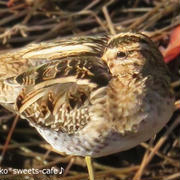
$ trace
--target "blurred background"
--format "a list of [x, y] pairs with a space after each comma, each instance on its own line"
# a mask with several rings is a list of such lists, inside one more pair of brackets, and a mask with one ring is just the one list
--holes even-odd
[[[180, 106], [180, 0], [74, 0], [0, 0], [0, 50], [11, 49], [22, 47], [27, 44], [33, 42], [39, 42], [47, 40], [69, 36], [78, 36], [104, 34], [115, 34], [124, 31], [135, 31], [142, 32], [150, 37], [156, 44], [162, 53], [171, 73], [172, 85], [175, 91], [176, 101], [176, 110], [168, 124], [157, 135], [147, 142], [141, 144], [133, 149], [115, 154], [106, 157], [94, 159], [94, 164], [96, 175], [96, 179], [101, 180], [180, 180]], [[83, 158], [79, 157], [65, 156], [54, 151], [29, 124], [26, 120], [19, 119], [12, 113], [0, 106], [0, 180], [22, 180], [26, 179], [31, 180], [79, 180], [88, 179], [87, 169]], [[62, 175], [51, 174], [24, 174], [18, 175], [13, 173], [13, 169], [29, 169], [33, 168], [42, 169], [49, 169], [53, 167], [59, 170], [63, 167], [64, 171]], [[2, 169], [8, 169], [8, 174], [3, 173]]]

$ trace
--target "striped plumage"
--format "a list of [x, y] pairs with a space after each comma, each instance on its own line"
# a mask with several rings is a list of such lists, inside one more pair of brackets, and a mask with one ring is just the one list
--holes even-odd
[[111, 37], [83, 37], [72, 39], [28, 45], [22, 49], [7, 52], [0, 56], [0, 66], [2, 70], [0, 74], [0, 104], [21, 115], [21, 117], [27, 119], [38, 131], [56, 150], [74, 155], [98, 157], [128, 149], [149, 138], [163, 127], [173, 113], [173, 105], [174, 99], [170, 88], [169, 75], [167, 68], [163, 61], [161, 54], [149, 38], [139, 33], [121, 33]]

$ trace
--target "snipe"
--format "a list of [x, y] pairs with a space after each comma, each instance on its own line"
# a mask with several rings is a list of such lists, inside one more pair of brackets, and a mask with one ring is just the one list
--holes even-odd
[[[172, 115], [174, 107], [174, 99], [170, 86], [169, 73], [160, 53], [151, 40], [143, 34], [128, 32], [130, 33], [123, 33], [110, 37], [83, 37], [65, 40], [59, 40], [37, 44], [32, 44], [20, 49], [6, 52], [0, 55], [0, 103], [7, 108], [19, 114], [30, 122], [51, 146], [59, 151], [72, 155], [85, 156], [89, 164], [90, 157], [98, 157], [126, 150], [153, 136], [157, 132], [165, 125]], [[92, 169], [89, 169], [90, 173], [90, 179], [94, 179]]]

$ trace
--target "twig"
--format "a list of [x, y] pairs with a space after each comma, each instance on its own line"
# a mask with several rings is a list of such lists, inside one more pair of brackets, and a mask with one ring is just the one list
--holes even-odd
[[83, 10], [84, 11], [85, 10], [89, 10], [90, 9], [100, 2], [102, 0], [96, 0], [92, 1], [89, 5], [88, 3], [88, 7], [87, 5]]
[[[157, 151], [158, 152], [155, 152], [158, 157], [159, 155], [159, 157], [164, 159], [170, 163], [174, 166], [179, 167], [179, 161], [173, 159], [167, 156], [166, 156], [163, 154]], [[152, 152], [153, 151], [153, 147], [152, 147], [145, 143], [141, 143], [141, 146], [151, 151]]]
[[112, 35], [116, 34], [116, 32], [113, 25], [112, 21], [110, 17], [106, 6], [105, 5], [102, 9], [106, 19], [108, 26], [109, 29], [111, 34], [114, 34]]
[[146, 160], [141, 167], [141, 169], [138, 169], [138, 170], [135, 175], [133, 179], [134, 180], [140, 180], [144, 169], [145, 169], [148, 164], [152, 159], [155, 154], [160, 148], [167, 139], [169, 135], [172, 131], [180, 122], [180, 117], [178, 117], [168, 129], [158, 142], [154, 147], [150, 153], [148, 157], [146, 157]]
[[2, 19], [1, 18], [0, 25], [1, 26], [11, 22], [12, 21], [19, 18], [24, 16], [27, 12], [26, 8], [25, 10], [19, 12], [15, 14], [13, 14], [9, 16]]
[[63, 176], [66, 176], [67, 175], [75, 160], [75, 157], [71, 157], [71, 158], [63, 174]]
[[13, 135], [14, 130], [19, 118], [19, 116], [17, 115], [14, 120], [9, 132], [7, 137], [6, 140], [6, 141], [3, 148], [1, 155], [0, 164], [2, 163], [4, 156], [8, 147], [8, 145], [11, 139], [12, 133]]
[[168, 176], [163, 177], [163, 180], [176, 180], [180, 178], [180, 173], [175, 173], [175, 174]]

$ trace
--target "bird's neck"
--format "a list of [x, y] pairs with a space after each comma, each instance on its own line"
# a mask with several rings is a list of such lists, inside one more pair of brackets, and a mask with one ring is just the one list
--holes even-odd
[[109, 116], [109, 120], [111, 121], [115, 121], [119, 122], [118, 128], [120, 128], [119, 131], [121, 131], [121, 126], [123, 131], [124, 128], [123, 125], [126, 122], [128, 116], [129, 118], [134, 114], [141, 108], [141, 104], [143, 103], [143, 99], [145, 94], [145, 87], [146, 79], [143, 79], [139, 80], [130, 75], [126, 75], [128, 76], [119, 76], [112, 78], [112, 79], [109, 85], [107, 93], [107, 109]]

